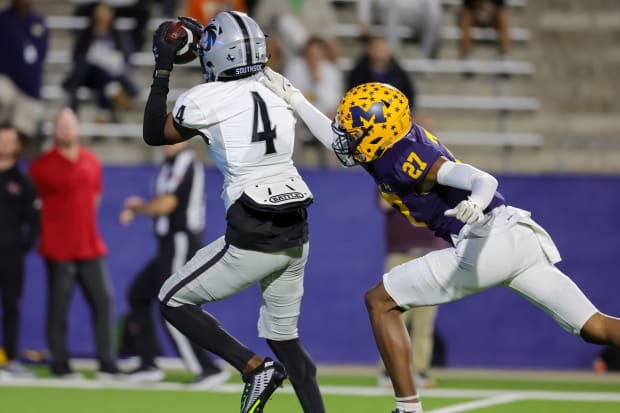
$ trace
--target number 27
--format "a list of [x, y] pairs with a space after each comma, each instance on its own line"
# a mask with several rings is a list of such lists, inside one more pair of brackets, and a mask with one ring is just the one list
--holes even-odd
[[409, 155], [407, 159], [402, 166], [402, 170], [407, 173], [410, 177], [414, 179], [418, 179], [422, 174], [428, 165], [426, 162], [422, 161], [416, 153], [412, 151]]

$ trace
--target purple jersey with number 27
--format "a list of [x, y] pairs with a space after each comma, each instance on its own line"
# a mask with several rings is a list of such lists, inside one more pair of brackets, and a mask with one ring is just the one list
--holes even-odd
[[[434, 136], [420, 126], [414, 124], [408, 134], [398, 141], [379, 158], [374, 162], [362, 164], [375, 180], [383, 197], [413, 224], [419, 226], [426, 226], [438, 236], [452, 243], [451, 234], [457, 235], [464, 224], [455, 218], [445, 216], [443, 212], [454, 207], [469, 195], [470, 191], [444, 186], [436, 183], [428, 193], [419, 194], [416, 189], [423, 180], [433, 164], [442, 156], [449, 160], [458, 162], [447, 148], [440, 143]], [[500, 205], [505, 204], [504, 197], [497, 191], [484, 213]]]

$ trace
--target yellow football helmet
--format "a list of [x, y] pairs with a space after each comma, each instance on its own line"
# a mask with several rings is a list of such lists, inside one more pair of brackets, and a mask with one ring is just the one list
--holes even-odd
[[381, 157], [385, 151], [406, 134], [412, 128], [412, 120], [407, 97], [396, 88], [388, 84], [373, 82], [363, 84], [350, 89], [344, 96], [339, 104], [332, 128], [336, 136], [332, 146], [340, 161], [346, 166], [352, 166], [356, 163], [364, 163], [371, 162]]

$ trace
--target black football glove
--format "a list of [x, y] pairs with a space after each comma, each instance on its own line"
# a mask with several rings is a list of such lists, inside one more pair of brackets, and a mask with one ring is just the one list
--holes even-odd
[[155, 60], [155, 70], [166, 70], [171, 71], [173, 67], [173, 62], [177, 52], [179, 50], [184, 46], [187, 41], [187, 37], [185, 36], [174, 40], [170, 42], [165, 41], [164, 37], [168, 27], [174, 22], [167, 21], [160, 24], [160, 25], [155, 32], [153, 38], [153, 52]]
[[194, 18], [185, 16], [180, 16], [179, 15], [178, 20], [182, 22], [182, 24], [194, 34], [200, 37], [204, 29], [204, 27], [199, 21]]

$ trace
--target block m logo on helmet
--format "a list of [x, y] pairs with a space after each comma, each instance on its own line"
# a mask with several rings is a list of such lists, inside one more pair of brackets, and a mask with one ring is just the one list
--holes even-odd
[[334, 141], [334, 151], [344, 166], [352, 166], [356, 163], [366, 163], [374, 161], [380, 157], [398, 140], [407, 134], [412, 126], [411, 114], [409, 109], [407, 97], [392, 85], [374, 82], [357, 85], [345, 93], [337, 109], [333, 129], [336, 137]]
[[[384, 107], [387, 105], [381, 101], [379, 102], [375, 102], [371, 104], [368, 110], [364, 110], [361, 106], [353, 106], [350, 108], [350, 112], [352, 119], [352, 127], [356, 128], [361, 127], [368, 123], [372, 121], [375, 123], [385, 123], [386, 121], [384, 111]], [[362, 122], [363, 118], [366, 122]]]

